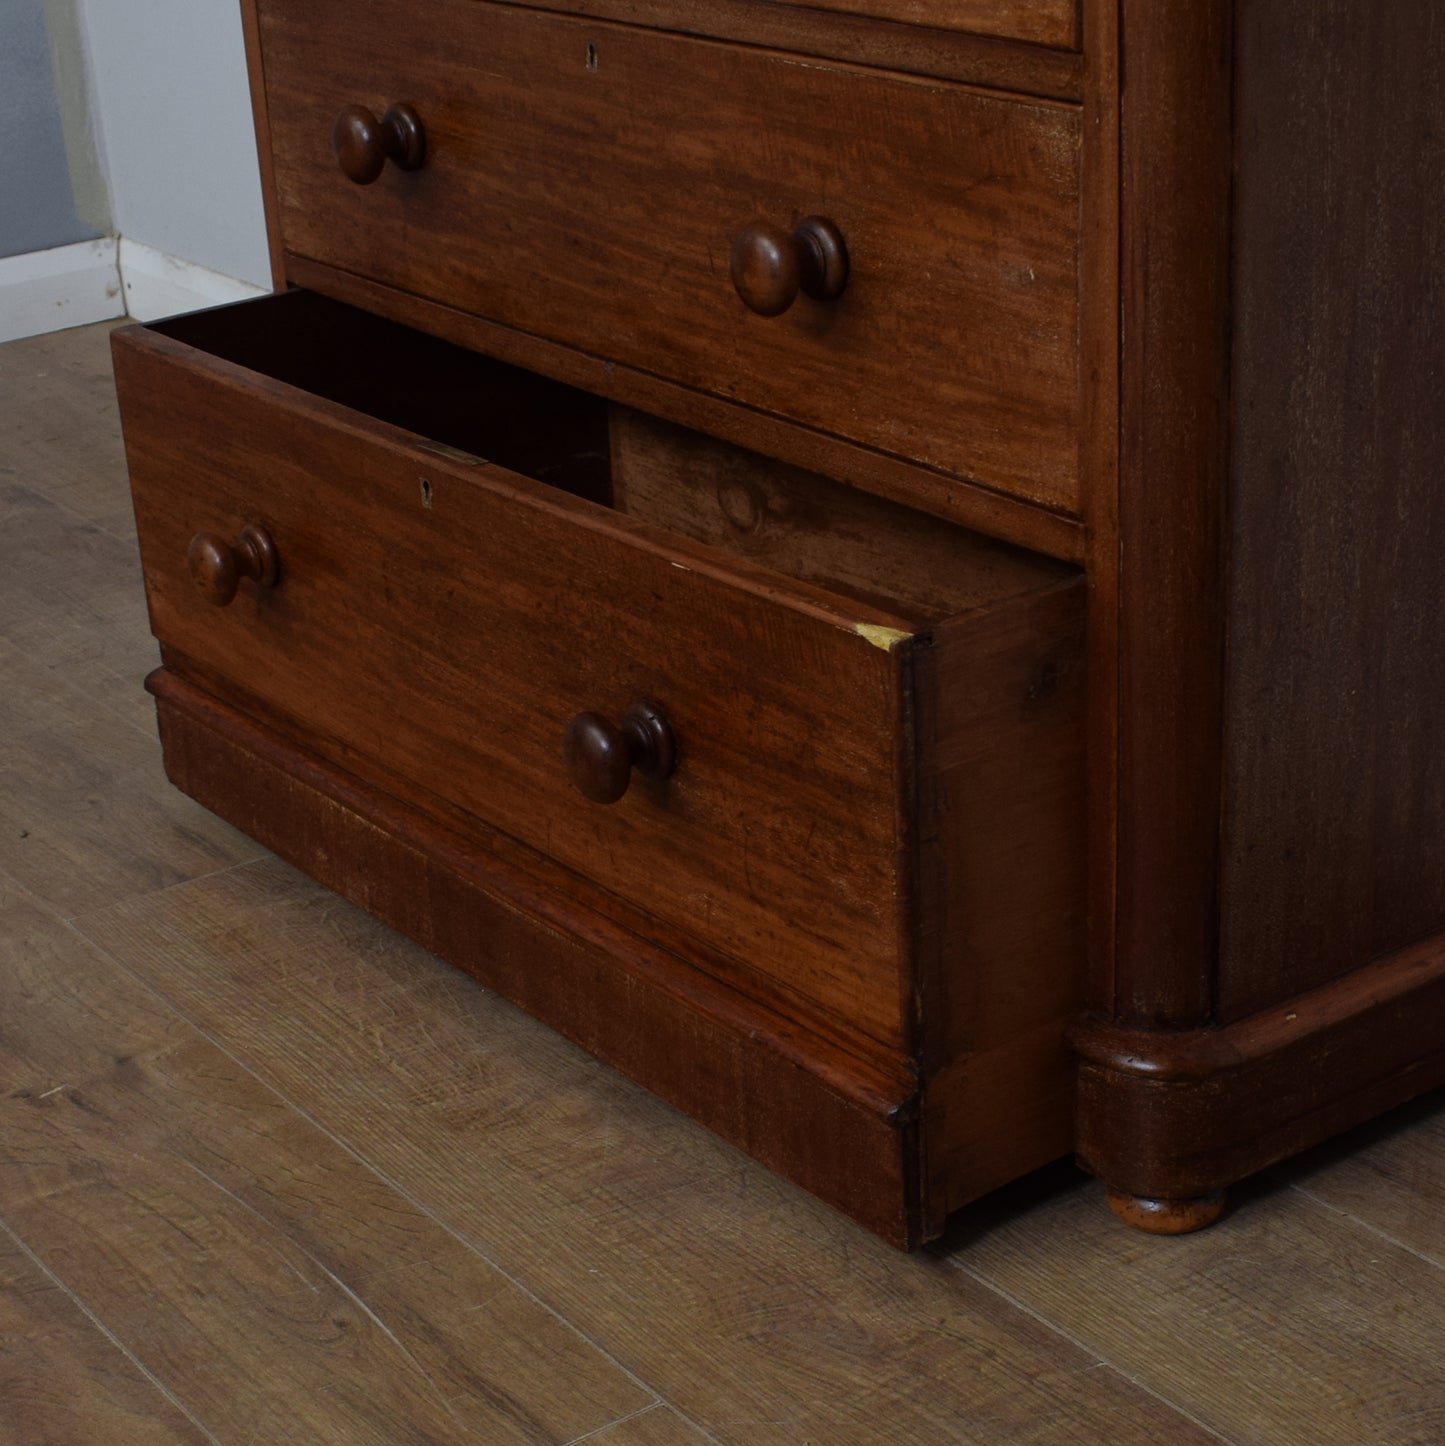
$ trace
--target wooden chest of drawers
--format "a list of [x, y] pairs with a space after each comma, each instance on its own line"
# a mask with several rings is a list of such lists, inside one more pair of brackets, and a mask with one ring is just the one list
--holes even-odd
[[[1367, 19], [1333, 3], [1291, 38], [1301, 4], [1270, 0], [1236, 23], [1226, 0], [1159, 8], [1131, 0], [854, 0], [801, 8], [737, 0], [584, 0], [534, 8], [479, 0], [250, 0], [244, 5], [277, 281], [305, 289], [117, 335], [117, 372], [160, 672], [152, 679], [171, 778], [220, 813], [886, 1237], [906, 1246], [937, 1234], [951, 1209], [1071, 1149], [1108, 1182], [1121, 1214], [1153, 1229], [1193, 1228], [1216, 1215], [1220, 1187], [1445, 1075], [1445, 730], [1438, 639], [1442, 410], [1421, 379], [1445, 354], [1436, 302], [1442, 243], [1422, 204], [1440, 176], [1395, 143], [1441, 120], [1440, 88], [1417, 79], [1445, 43], [1422, 5]], [[1324, 153], [1329, 87], [1344, 67], [1369, 133]], [[1367, 180], [1385, 217], [1368, 252], [1340, 203]], [[1341, 289], [1363, 267], [1374, 291], [1352, 310]], [[1332, 406], [1375, 438], [1357, 457]], [[1340, 625], [1343, 573], [1368, 580]], [[1276, 377], [1303, 367], [1309, 395]]]

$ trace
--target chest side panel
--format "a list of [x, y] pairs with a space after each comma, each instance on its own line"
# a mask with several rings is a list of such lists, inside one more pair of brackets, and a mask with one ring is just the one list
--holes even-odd
[[1236, 406], [1229, 539], [1229, 646], [1219, 1005], [1227, 1021], [1427, 935], [1445, 923], [1445, 492], [1445, 410], [1439, 386], [1445, 362], [1445, 19], [1432, 3], [1364, 7], [1342, 0], [1267, 0], [1241, 8], [1239, 42], [1240, 167], [1236, 241]]

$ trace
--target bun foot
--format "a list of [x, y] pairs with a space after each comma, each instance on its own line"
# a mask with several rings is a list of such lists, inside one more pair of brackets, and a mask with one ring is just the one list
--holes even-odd
[[1129, 1226], [1147, 1233], [1162, 1235], [1179, 1235], [1191, 1233], [1212, 1226], [1223, 1213], [1226, 1197], [1223, 1191], [1191, 1199], [1179, 1200], [1149, 1199], [1114, 1190], [1108, 1190], [1108, 1204], [1114, 1214]]

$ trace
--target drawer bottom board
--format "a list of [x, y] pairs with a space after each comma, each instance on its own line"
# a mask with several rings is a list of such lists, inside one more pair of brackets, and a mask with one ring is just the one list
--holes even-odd
[[901, 1248], [913, 1248], [923, 1236], [916, 1086], [902, 1073], [895, 1079], [737, 994], [391, 797], [358, 781], [162, 668], [146, 681], [156, 701], [167, 774], [176, 786], [298, 868], [485, 984], [764, 1164]]

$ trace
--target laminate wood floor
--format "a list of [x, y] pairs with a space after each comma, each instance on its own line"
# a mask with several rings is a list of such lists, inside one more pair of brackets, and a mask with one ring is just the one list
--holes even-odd
[[594, 1443], [598, 1446], [680, 1446], [684, 1443], [1309, 1443], [1445, 1443], [1445, 1103], [1433, 1097], [1252, 1183], [1217, 1229], [1175, 1242], [1130, 1234], [1106, 1212], [1098, 1187], [1062, 1164], [963, 1214], [943, 1245], [910, 1258], [891, 1251], [480, 988], [299, 875], [168, 787], [140, 679], [153, 663], [109, 371], [106, 326], [0, 347], [0, 1443]]

